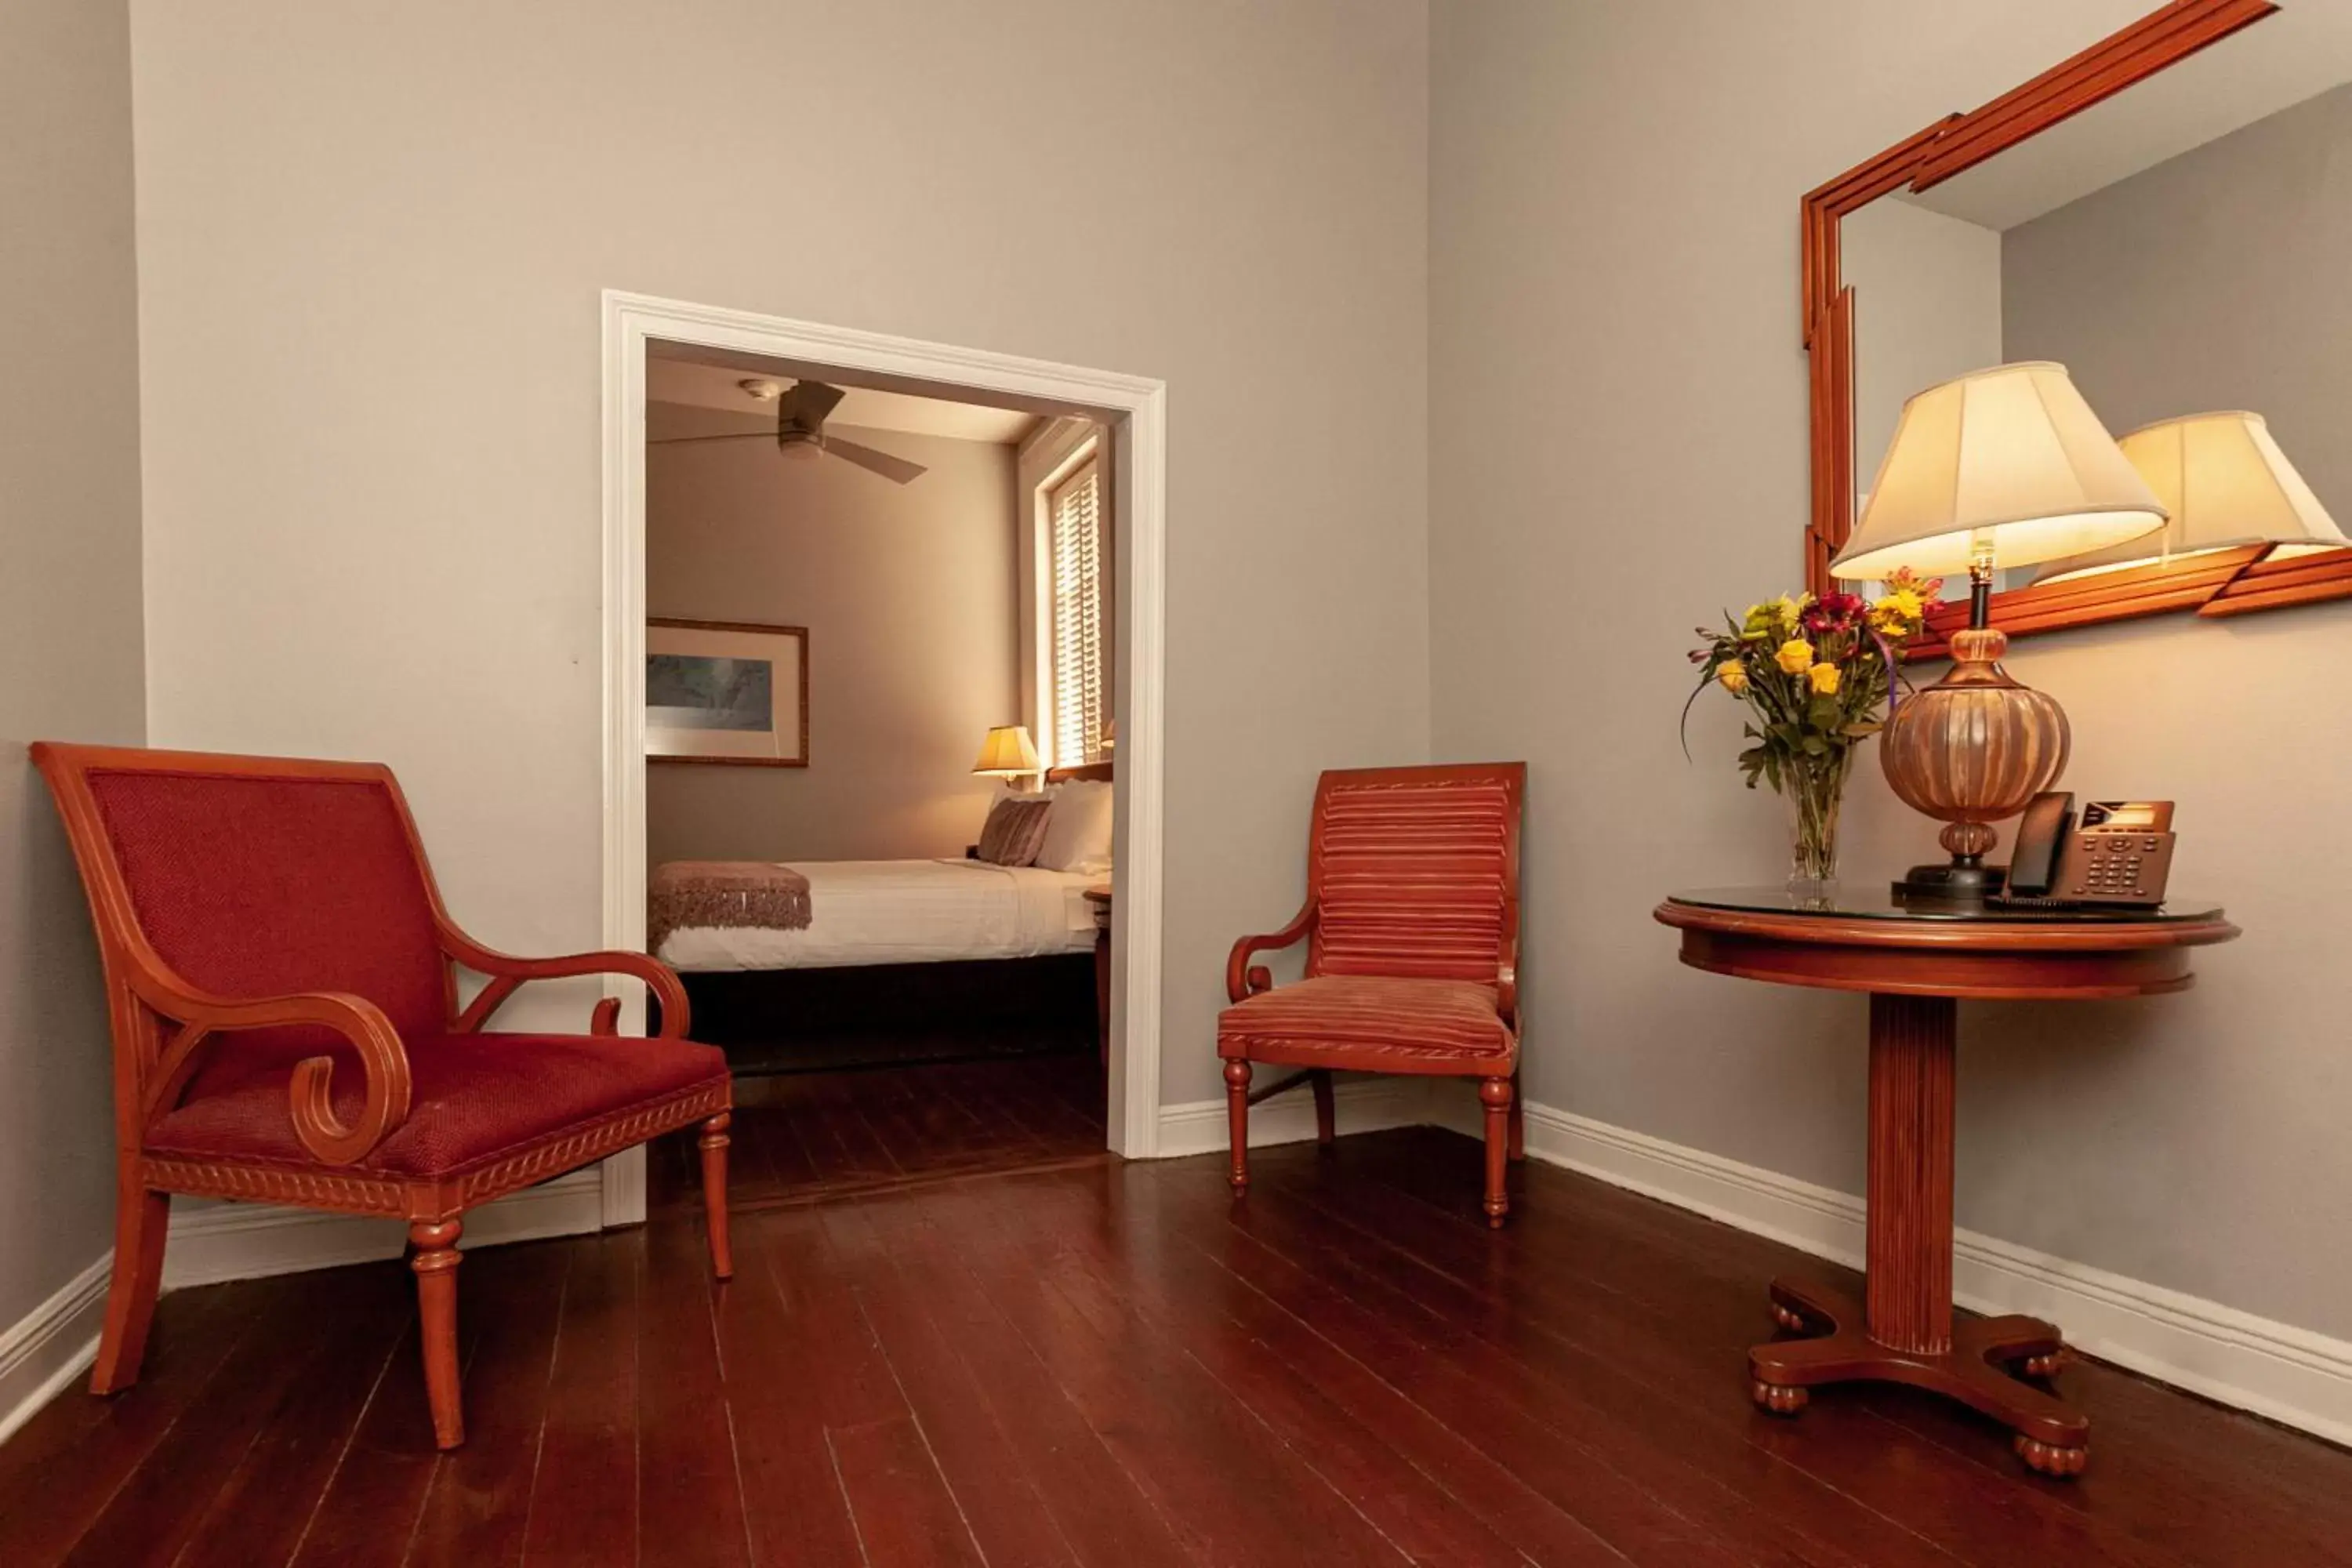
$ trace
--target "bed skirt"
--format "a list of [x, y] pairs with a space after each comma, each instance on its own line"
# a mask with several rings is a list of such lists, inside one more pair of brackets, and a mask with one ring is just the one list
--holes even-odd
[[1081, 952], [1027, 958], [752, 971], [690, 972], [681, 974], [692, 1010], [691, 1038], [723, 1048], [738, 1073], [818, 1070], [839, 1066], [959, 1059], [1094, 1047], [1097, 1033], [1094, 958]]

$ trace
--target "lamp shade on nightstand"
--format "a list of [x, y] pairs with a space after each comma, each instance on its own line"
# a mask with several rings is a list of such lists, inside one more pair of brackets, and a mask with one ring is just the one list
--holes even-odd
[[2119, 447], [2171, 516], [2159, 532], [2097, 551], [2049, 563], [2034, 579], [2036, 585], [2205, 552], [2266, 543], [2276, 545], [2273, 556], [2352, 545], [2277, 444], [2262, 416], [2240, 410], [2188, 416], [2147, 426], [2122, 437]]
[[1967, 570], [1972, 585], [1970, 627], [1950, 636], [1953, 666], [1937, 684], [1892, 707], [1880, 756], [1889, 784], [1906, 804], [1947, 824], [1938, 837], [1950, 863], [1915, 868], [1895, 891], [1910, 898], [1979, 899], [2000, 887], [2004, 873], [1984, 862], [1999, 837], [1990, 824], [2016, 814], [2063, 773], [2072, 741], [2065, 715], [2054, 700], [2015, 680], [1999, 664], [2007, 637], [1988, 625], [1993, 573], [2116, 546], [2158, 531], [2168, 520], [2165, 507], [2057, 363], [2031, 361], [1977, 372], [1921, 392], [1907, 402], [1856, 531], [1829, 569], [1841, 579], [1878, 580], [1906, 569], [1927, 577]]
[[1830, 570], [1841, 579], [1874, 581], [1906, 566], [1925, 577], [1958, 574], [1980, 563], [1997, 571], [2100, 550], [2155, 531], [2167, 521], [2160, 500], [2076, 390], [2063, 365], [2028, 361], [1975, 372], [1921, 392], [1906, 402], [1858, 524]]
[[1025, 727], [1018, 724], [994, 727], [988, 731], [980, 754], [971, 770], [976, 774], [992, 774], [1010, 778], [1036, 773], [1041, 768], [1039, 754]]

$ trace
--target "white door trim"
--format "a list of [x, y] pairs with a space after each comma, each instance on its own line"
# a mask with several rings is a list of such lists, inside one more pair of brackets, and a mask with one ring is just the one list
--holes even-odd
[[[1158, 1152], [1163, 878], [1165, 384], [1157, 380], [609, 289], [603, 296], [604, 400], [604, 938], [614, 948], [643, 950], [646, 856], [643, 706], [646, 597], [644, 418], [646, 342], [656, 339], [975, 389], [1108, 416], [1115, 426], [1132, 487], [1118, 549], [1129, 596], [1123, 605], [1117, 810], [1120, 839], [1115, 917], [1108, 1132], [1111, 1150], [1135, 1159]], [[643, 1217], [642, 1158], [607, 1161], [604, 1185], [607, 1225]], [[627, 1026], [641, 1026], [643, 997], [633, 984], [614, 983]]]

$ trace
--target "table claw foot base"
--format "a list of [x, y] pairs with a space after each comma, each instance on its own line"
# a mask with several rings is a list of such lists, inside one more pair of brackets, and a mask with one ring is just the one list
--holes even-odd
[[2070, 1479], [2081, 1475], [2087, 1462], [2087, 1446], [2061, 1447], [2042, 1443], [2020, 1434], [2013, 1438], [2014, 1448], [2029, 1468], [2040, 1473], [2060, 1479]]
[[2045, 1378], [2065, 1360], [2063, 1340], [2053, 1324], [2017, 1315], [1968, 1321], [1955, 1326], [1949, 1349], [1910, 1351], [1880, 1342], [1868, 1334], [1861, 1305], [1843, 1293], [1795, 1280], [1774, 1280], [1770, 1289], [1775, 1322], [1812, 1337], [1777, 1340], [1754, 1346], [1749, 1352], [1751, 1396], [1759, 1408], [1790, 1416], [1805, 1407], [1811, 1387], [1843, 1382], [1891, 1382], [1923, 1388], [1959, 1401], [2012, 1429], [2020, 1458], [2038, 1473], [2064, 1479], [2081, 1475], [2087, 1458], [2089, 1423], [2081, 1413], [2046, 1390], [2018, 1380], [2011, 1367]]

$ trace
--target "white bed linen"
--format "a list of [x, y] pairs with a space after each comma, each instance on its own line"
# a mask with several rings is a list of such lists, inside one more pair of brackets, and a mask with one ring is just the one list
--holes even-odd
[[1082, 889], [1104, 880], [1100, 874], [1005, 867], [966, 859], [786, 863], [809, 881], [812, 919], [806, 929], [689, 927], [674, 931], [656, 955], [679, 970], [697, 972], [757, 970], [1027, 957], [1092, 949], [1096, 929], [1093, 909], [1082, 897]]

